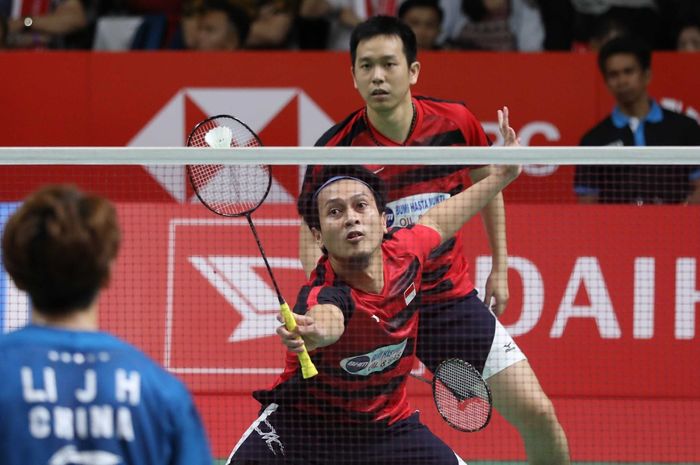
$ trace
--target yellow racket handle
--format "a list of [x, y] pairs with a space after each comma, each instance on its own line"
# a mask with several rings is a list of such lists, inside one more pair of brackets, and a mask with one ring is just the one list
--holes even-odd
[[[304, 345], [303, 352], [297, 354], [300, 364], [303, 378], [306, 379], [316, 376], [318, 372], [315, 366], [311, 360], [305, 346]], [[297, 325], [292, 313], [287, 303], [286, 302], [280, 305], [280, 311], [284, 321], [285, 326], [289, 331], [293, 331]]]

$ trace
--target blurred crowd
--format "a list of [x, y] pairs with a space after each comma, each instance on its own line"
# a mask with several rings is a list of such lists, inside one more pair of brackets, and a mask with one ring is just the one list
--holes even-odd
[[355, 25], [374, 14], [398, 15], [416, 32], [419, 48], [432, 50], [543, 51], [597, 51], [609, 38], [631, 34], [641, 38], [654, 50], [700, 51], [700, 1], [696, 0], [181, 0], [0, 0], [0, 48], [17, 49], [157, 50], [162, 49], [219, 50], [260, 49], [347, 50], [350, 32]]

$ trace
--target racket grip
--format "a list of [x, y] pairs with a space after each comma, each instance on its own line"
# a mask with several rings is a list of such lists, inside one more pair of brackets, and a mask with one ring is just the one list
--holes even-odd
[[[318, 372], [315, 366], [311, 360], [305, 345], [302, 353], [297, 353], [300, 364], [303, 378], [306, 379], [316, 376]], [[280, 305], [280, 312], [283, 318], [285, 326], [289, 331], [293, 331], [297, 327], [296, 322], [286, 301]]]

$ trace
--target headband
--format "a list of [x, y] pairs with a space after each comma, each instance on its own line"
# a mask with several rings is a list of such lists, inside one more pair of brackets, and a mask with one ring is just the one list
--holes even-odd
[[344, 180], [344, 179], [351, 180], [361, 183], [368, 187], [374, 194], [374, 190], [369, 184], [362, 180], [351, 176], [335, 176], [330, 178], [321, 185], [314, 193], [312, 197], [313, 202], [315, 203], [317, 202], [317, 198], [321, 190], [333, 183], [337, 181]]

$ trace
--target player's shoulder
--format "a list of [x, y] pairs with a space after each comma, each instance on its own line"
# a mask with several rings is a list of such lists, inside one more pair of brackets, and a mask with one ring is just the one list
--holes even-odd
[[428, 114], [451, 117], [458, 116], [467, 116], [472, 117], [474, 116], [465, 103], [462, 101], [443, 99], [426, 96], [414, 96], [415, 100], [422, 108], [425, 113]]
[[385, 249], [389, 249], [392, 253], [402, 253], [413, 254], [417, 246], [426, 240], [437, 234], [436, 230], [418, 223], [405, 227], [392, 227], [384, 234], [383, 243]]
[[352, 113], [343, 120], [329, 128], [316, 142], [314, 146], [349, 146], [357, 133], [361, 132], [366, 128], [366, 124], [362, 115], [365, 108], [360, 108]]

